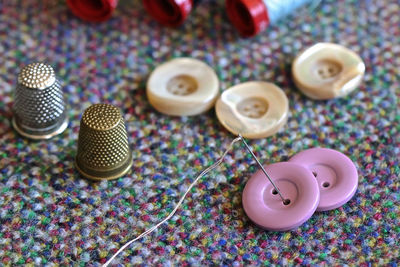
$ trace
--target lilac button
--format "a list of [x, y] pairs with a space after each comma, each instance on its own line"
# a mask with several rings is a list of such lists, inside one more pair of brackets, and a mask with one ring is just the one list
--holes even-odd
[[289, 161], [302, 165], [309, 169], [314, 175], [318, 183], [320, 191], [320, 202], [317, 211], [325, 211], [334, 209], [340, 207], [352, 198], [356, 191], [358, 183], [358, 177], [357, 170], [353, 162], [346, 156], [342, 153], [335, 150], [324, 148], [312, 148], [301, 152], [292, 157]]
[[298, 164], [287, 162], [281, 162], [264, 166], [267, 172], [279, 189], [285, 198], [290, 200], [289, 205], [284, 204], [272, 185], [261, 170], [257, 171], [249, 180], [244, 188], [242, 200], [244, 209], [249, 218], [256, 224], [264, 229], [276, 231], [284, 231], [296, 228], [302, 224], [312, 216], [318, 206], [320, 194], [316, 180], [311, 172], [306, 168]]

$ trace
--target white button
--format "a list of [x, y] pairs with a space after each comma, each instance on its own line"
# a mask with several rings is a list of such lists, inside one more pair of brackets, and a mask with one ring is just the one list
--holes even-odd
[[216, 106], [216, 115], [225, 128], [236, 135], [240, 133], [245, 137], [254, 139], [267, 137], [275, 133], [286, 123], [288, 115], [288, 100], [284, 92], [274, 84], [260, 81], [253, 81], [236, 85], [223, 92], [221, 96], [217, 101]]
[[151, 105], [160, 112], [165, 114], [179, 116], [187, 116], [200, 114], [210, 109], [214, 104], [219, 94], [219, 83], [217, 75], [211, 67], [201, 61], [190, 58], [178, 58], [167, 62], [157, 67], [151, 74], [147, 82], [147, 96]]
[[295, 59], [292, 65], [292, 73], [295, 84], [304, 94], [313, 99], [328, 99], [345, 96], [359, 86], [365, 71], [365, 66], [361, 58], [354, 52], [340, 45], [329, 43], [318, 43], [307, 49], [298, 55]]

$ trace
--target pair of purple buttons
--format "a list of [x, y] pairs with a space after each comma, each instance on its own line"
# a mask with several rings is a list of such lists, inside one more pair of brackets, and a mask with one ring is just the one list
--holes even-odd
[[335, 150], [324, 148], [313, 148], [301, 152], [292, 157], [288, 162], [282, 162], [263, 166], [282, 194], [289, 203], [283, 203], [279, 195], [260, 169], [248, 181], [243, 192], [242, 200], [244, 209], [249, 218], [256, 224], [264, 229], [276, 231], [284, 231], [296, 228], [309, 219], [315, 211], [327, 211], [340, 207], [351, 199], [356, 191], [358, 183], [358, 177], [357, 170], [353, 162], [346, 156], [342, 153]]

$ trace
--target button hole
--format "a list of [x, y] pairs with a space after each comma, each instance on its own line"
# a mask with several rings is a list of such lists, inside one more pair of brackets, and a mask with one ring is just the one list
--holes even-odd
[[317, 177], [317, 173], [316, 172], [312, 172], [315, 177]]
[[328, 182], [324, 182], [323, 184], [323, 188], [324, 187], [326, 188], [330, 186], [330, 183]]
[[272, 192], [273, 195], [275, 195], [279, 193], [274, 189]]
[[289, 205], [291, 203], [290, 199], [285, 199], [283, 202], [284, 205]]

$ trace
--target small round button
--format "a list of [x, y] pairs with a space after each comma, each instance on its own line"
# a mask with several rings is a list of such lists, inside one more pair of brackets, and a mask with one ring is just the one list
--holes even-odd
[[321, 196], [320, 202], [317, 211], [322, 211], [331, 210], [340, 207], [351, 199], [354, 195], [356, 191], [358, 183], [358, 177], [357, 170], [353, 162], [341, 152], [335, 150], [324, 148], [312, 148], [301, 152], [292, 157], [289, 161], [302, 165], [310, 170], [313, 174], [318, 184]]
[[288, 115], [288, 100], [284, 92], [274, 84], [260, 81], [253, 81], [236, 85], [223, 92], [221, 96], [217, 101], [216, 106], [216, 115], [225, 128], [236, 135], [240, 133], [243, 137], [254, 139], [267, 137], [274, 134], [286, 123]]
[[313, 99], [321, 100], [344, 96], [348, 94], [358, 87], [361, 81], [365, 71], [365, 66], [362, 60], [357, 54], [343, 46], [331, 43], [318, 43], [307, 49], [298, 55], [295, 59], [292, 65], [292, 73], [295, 84], [305, 95]]
[[287, 162], [280, 162], [264, 166], [267, 172], [287, 201], [283, 203], [279, 195], [261, 170], [257, 171], [249, 180], [244, 188], [242, 200], [243, 206], [246, 213], [253, 222], [264, 229], [275, 231], [284, 231], [296, 228], [309, 219], [315, 211], [319, 202], [320, 194], [317, 183], [313, 175], [309, 170], [298, 164]]
[[214, 104], [219, 94], [219, 83], [218, 78], [213, 69], [206, 64], [198, 60], [190, 58], [179, 58], [167, 62], [157, 67], [151, 74], [147, 83], [147, 96], [151, 105], [160, 112], [165, 114], [179, 116], [188, 116], [200, 114], [210, 109]]

